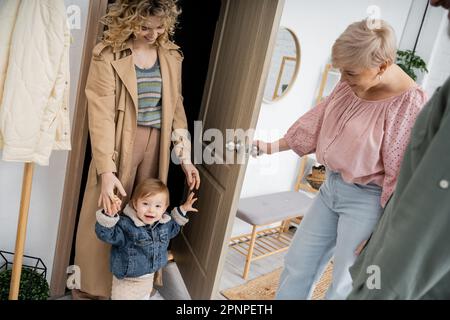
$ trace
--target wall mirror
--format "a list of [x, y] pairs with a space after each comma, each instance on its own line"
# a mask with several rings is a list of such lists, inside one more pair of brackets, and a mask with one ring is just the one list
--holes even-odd
[[264, 93], [263, 101], [266, 103], [272, 103], [278, 101], [290, 91], [299, 71], [301, 59], [301, 54], [299, 41], [293, 31], [285, 27], [281, 27], [278, 32], [269, 72]]

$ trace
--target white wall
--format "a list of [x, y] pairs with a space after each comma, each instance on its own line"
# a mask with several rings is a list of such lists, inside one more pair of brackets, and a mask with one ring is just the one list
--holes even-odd
[[[48, 167], [36, 166], [34, 172], [25, 250], [25, 254], [40, 257], [47, 267], [47, 279], [50, 281], [57, 235], [66, 167], [68, 151], [58, 151], [52, 153]], [[0, 161], [0, 201], [2, 205], [0, 211], [0, 249], [13, 252], [15, 248], [16, 233], [24, 165], [20, 163], [9, 163]], [[71, 46], [70, 57], [71, 85], [70, 98], [71, 122], [73, 119], [73, 115], [81, 58], [89, 0], [65, 0], [66, 7], [77, 5], [81, 10], [81, 29], [72, 30], [73, 41]]]
[[441, 21], [439, 29], [436, 33], [436, 42], [431, 46], [432, 50], [428, 67], [429, 73], [424, 76], [423, 85], [430, 98], [435, 90], [444, 83], [446, 79], [450, 76], [450, 22], [447, 16], [447, 12], [441, 8], [434, 8], [440, 11], [441, 17], [440, 21]]
[[[367, 8], [371, 5], [376, 5], [380, 7], [381, 18], [389, 22], [395, 30], [399, 43], [410, 9], [412, 0], [393, 1], [389, 0], [325, 0], [319, 1], [297, 0], [286, 0], [285, 6], [280, 24], [296, 32], [301, 48], [301, 64], [299, 74], [292, 89], [285, 98], [274, 104], [263, 104], [260, 113], [256, 129], [255, 139], [273, 141], [281, 138], [293, 122], [313, 106], [318, 90], [320, 78], [324, 67], [330, 60], [331, 48], [335, 40], [350, 23], [363, 19], [367, 16]], [[278, 154], [250, 160], [247, 169], [241, 194], [241, 198], [289, 190], [293, 189], [300, 159], [292, 150]], [[236, 218], [233, 235], [249, 232], [249, 227]]]

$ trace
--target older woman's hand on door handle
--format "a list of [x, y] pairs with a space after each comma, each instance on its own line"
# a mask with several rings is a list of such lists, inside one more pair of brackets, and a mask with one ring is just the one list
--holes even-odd
[[200, 185], [200, 177], [199, 172], [192, 163], [188, 163], [182, 162], [181, 165], [184, 172], [185, 173], [187, 182], [189, 186], [190, 191], [191, 190], [195, 189], [198, 190]]
[[275, 154], [273, 153], [289, 150], [290, 148], [285, 139], [283, 138], [271, 143], [263, 142], [265, 141], [256, 140], [253, 142], [253, 146], [256, 146], [257, 150], [256, 155], [253, 156], [255, 157], [264, 154]]
[[110, 172], [102, 173], [102, 182], [101, 193], [98, 202], [98, 206], [103, 208], [109, 214], [113, 213], [117, 213], [120, 209], [120, 202], [116, 200], [117, 198], [114, 192], [116, 187], [121, 195], [125, 197], [126, 193], [121, 183], [114, 173]]
[[255, 140], [252, 145], [253, 148], [257, 147], [256, 148], [256, 152], [252, 152], [252, 156], [255, 158], [263, 154], [270, 154], [270, 143], [267, 143], [259, 140]]

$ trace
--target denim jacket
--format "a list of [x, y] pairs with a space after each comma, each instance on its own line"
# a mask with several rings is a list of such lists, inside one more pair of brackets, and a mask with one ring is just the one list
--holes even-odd
[[188, 222], [184, 212], [179, 208], [173, 208], [171, 215], [165, 213], [161, 220], [151, 225], [146, 225], [138, 218], [134, 209], [128, 204], [123, 211], [123, 215], [118, 215], [111, 217], [105, 214], [100, 209], [96, 214], [97, 222], [95, 226], [95, 231], [99, 239], [112, 245], [110, 264], [111, 271], [118, 279], [122, 279], [126, 277], [139, 277], [143, 275], [153, 273], [166, 265], [168, 260], [167, 251], [170, 239], [177, 235], [181, 227]]

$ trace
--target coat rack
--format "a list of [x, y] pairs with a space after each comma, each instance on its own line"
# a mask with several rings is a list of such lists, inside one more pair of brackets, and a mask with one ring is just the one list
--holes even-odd
[[[6, 44], [8, 56], [23, 56], [24, 48], [14, 44], [30, 38], [30, 30], [35, 31], [34, 37], [43, 35], [47, 38], [40, 56], [45, 57], [52, 64], [49, 68], [35, 70], [39, 73], [51, 75], [52, 89], [45, 85], [37, 90], [30, 91], [31, 98], [40, 101], [41, 97], [35, 95], [41, 95], [46, 99], [45, 104], [36, 106], [49, 115], [59, 111], [63, 106], [66, 111], [69, 97], [68, 87], [69, 73], [70, 26], [64, 0], [4, 1], [0, 0], [2, 13], [7, 12], [6, 26], [10, 35]], [[24, 162], [21, 196], [16, 238], [10, 285], [9, 300], [19, 300], [19, 294], [23, 263], [27, 227], [33, 176], [35, 164], [48, 165], [48, 159], [34, 162], [11, 154], [7, 161], [18, 162]], [[13, 58], [5, 61], [8, 65], [6, 71], [8, 76], [29, 65], [27, 64], [21, 65], [13, 64]], [[54, 144], [53, 150], [70, 150], [70, 142], [67, 131], [64, 135], [66, 140], [61, 140], [61, 144]], [[10, 81], [2, 83], [6, 90], [14, 90], [19, 85], [12, 83], [15, 78]], [[2, 96], [1, 104], [13, 105], [17, 95], [15, 91], [6, 102]], [[58, 128], [57, 124], [48, 126], [46, 134], [50, 134], [52, 129], [56, 140]], [[21, 117], [13, 120], [23, 124]], [[64, 118], [69, 118], [68, 113], [62, 113]], [[52, 120], [43, 118], [46, 123]], [[41, 141], [51, 144], [50, 140]], [[55, 99], [56, 103], [52, 100], [50, 104], [50, 99]], [[26, 78], [22, 82], [27, 83]], [[28, 141], [29, 144], [36, 141]], [[11, 65], [15, 67], [10, 69]]]
[[30, 203], [32, 180], [34, 168], [34, 163], [25, 163], [24, 168], [24, 172], [22, 186], [21, 201], [20, 205], [19, 216], [16, 239], [15, 250], [9, 295], [9, 300], [18, 300], [20, 281], [23, 259], [24, 248], [26, 236], [26, 233]]

